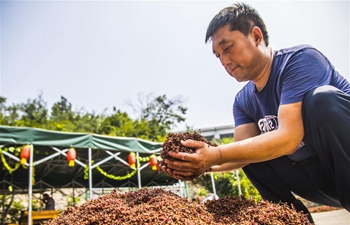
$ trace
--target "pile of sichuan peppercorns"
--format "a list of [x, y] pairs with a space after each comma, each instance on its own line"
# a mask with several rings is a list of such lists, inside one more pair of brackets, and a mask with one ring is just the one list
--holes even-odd
[[[95, 199], [89, 201], [80, 206], [74, 207], [69, 207], [54, 219], [47, 222], [46, 225], [135, 225], [143, 224], [144, 225], [201, 225], [219, 225], [236, 224], [245, 225], [290, 224], [311, 225], [306, 214], [299, 212], [285, 204], [279, 204], [263, 201], [256, 203], [252, 200], [250, 200], [239, 197], [228, 196], [224, 198], [203, 203], [196, 201], [191, 202], [170, 191], [166, 191], [160, 188], [150, 189], [144, 188], [134, 192], [118, 193], [115, 189], [110, 193]], [[185, 147], [180, 144], [181, 140], [186, 140], [190, 139], [204, 142], [209, 145], [216, 146], [198, 133], [186, 133], [169, 133], [167, 139], [162, 146], [161, 156], [163, 159], [176, 160], [168, 154], [169, 151], [194, 153], [195, 149]]]
[[311, 224], [306, 215], [291, 208], [286, 205], [276, 204], [264, 201], [256, 203], [254, 201], [230, 196], [217, 200], [208, 201], [207, 203], [191, 202], [186, 199], [179, 196], [175, 193], [158, 188], [150, 190], [144, 188], [134, 192], [118, 193], [115, 189], [110, 193], [95, 199], [89, 201], [80, 206], [73, 207], [69, 207], [55, 218], [47, 222], [46, 225], [135, 225], [143, 224], [156, 225], [173, 225], [177, 224], [186, 225], [220, 225], [235, 224], [250, 225], [257, 224], [261, 225], [268, 224], [294, 224], [307, 225]]
[[[213, 146], [217, 146], [217, 145], [211, 142], [206, 139], [200, 134], [194, 131], [193, 133], [187, 132], [172, 133], [168, 133], [167, 137], [165, 141], [162, 145], [162, 150], [160, 153], [162, 159], [167, 159], [171, 161], [177, 160], [173, 158], [169, 155], [169, 151], [178, 152], [195, 153], [196, 149], [194, 148], [186, 147], [181, 144], [181, 141], [192, 139], [191, 140], [201, 141], [209, 145]], [[191, 181], [197, 179], [200, 175], [191, 177]], [[160, 161], [160, 166], [161, 166], [165, 165], [163, 160], [161, 163]]]

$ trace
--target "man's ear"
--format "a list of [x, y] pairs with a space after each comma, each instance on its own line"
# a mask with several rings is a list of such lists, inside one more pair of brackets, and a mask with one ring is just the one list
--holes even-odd
[[256, 46], [260, 45], [263, 40], [263, 35], [259, 27], [255, 26], [254, 26], [251, 32], [251, 33], [253, 36], [254, 40], [256, 44]]

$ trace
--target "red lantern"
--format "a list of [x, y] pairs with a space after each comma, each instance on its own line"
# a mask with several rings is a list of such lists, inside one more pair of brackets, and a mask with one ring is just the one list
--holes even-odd
[[23, 166], [27, 161], [28, 158], [29, 160], [30, 155], [30, 149], [31, 149], [30, 145], [25, 145], [24, 147], [23, 145], [20, 155], [20, 162]]
[[153, 154], [153, 155], [150, 156], [150, 165], [152, 166], [152, 170], [157, 170], [158, 160], [157, 161], [157, 156]]
[[131, 168], [135, 168], [136, 162], [136, 157], [134, 152], [131, 152], [128, 156], [128, 162]]
[[69, 163], [69, 166], [72, 167], [74, 166], [74, 161], [76, 158], [76, 150], [73, 148], [69, 148], [67, 152], [67, 159]]

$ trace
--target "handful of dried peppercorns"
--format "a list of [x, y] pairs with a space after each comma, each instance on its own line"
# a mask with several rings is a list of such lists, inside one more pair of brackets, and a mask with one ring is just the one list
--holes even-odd
[[213, 146], [217, 146], [217, 145], [211, 142], [206, 139], [200, 134], [194, 131], [193, 133], [188, 132], [178, 133], [169, 133], [166, 140], [162, 145], [161, 157], [164, 159], [168, 159], [172, 161], [176, 160], [170, 156], [169, 153], [171, 151], [178, 152], [195, 153], [196, 149], [194, 148], [186, 147], [181, 144], [181, 141], [190, 140], [188, 139], [199, 141], [201, 141], [208, 144], [209, 145]]
[[[211, 142], [206, 139], [200, 134], [194, 131], [193, 133], [188, 132], [170, 133], [167, 135], [167, 139], [166, 140], [162, 145], [162, 150], [160, 154], [163, 159], [167, 159], [171, 161], [177, 160], [170, 156], [169, 153], [170, 151], [177, 152], [195, 153], [196, 149], [194, 148], [186, 147], [181, 144], [181, 141], [192, 139], [191, 140], [201, 141], [209, 145], [213, 146], [217, 146], [217, 145]], [[194, 180], [200, 176], [194, 176], [190, 179]], [[164, 161], [160, 162], [160, 166], [166, 165], [162, 162]]]

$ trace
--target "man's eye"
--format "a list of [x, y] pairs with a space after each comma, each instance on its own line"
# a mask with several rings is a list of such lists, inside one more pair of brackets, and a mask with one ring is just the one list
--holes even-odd
[[224, 52], [226, 52], [230, 50], [233, 45], [232, 45], [228, 46], [228, 47], [224, 49]]

